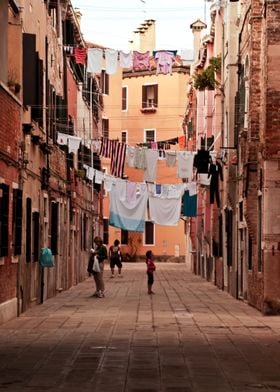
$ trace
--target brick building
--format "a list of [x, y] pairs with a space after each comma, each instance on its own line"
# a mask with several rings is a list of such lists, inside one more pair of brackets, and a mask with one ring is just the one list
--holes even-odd
[[[0, 323], [18, 315], [29, 307], [55, 295], [59, 291], [67, 289], [85, 278], [89, 250], [92, 246], [94, 235], [102, 234], [102, 207], [100, 187], [94, 185], [85, 176], [84, 163], [100, 169], [100, 160], [91, 150], [91, 140], [97, 131], [101, 115], [102, 106], [93, 103], [99, 102], [98, 80], [84, 72], [86, 65], [77, 62], [73, 52], [76, 47], [86, 50], [87, 46], [80, 31], [79, 17], [68, 0], [47, 2], [21, 1], [19, 7], [16, 1], [1, 1], [0, 26], [1, 30], [0, 47], [1, 66], [0, 75], [0, 216]], [[39, 264], [40, 249], [44, 247], [51, 248], [55, 261], [54, 268], [41, 268]], [[70, 152], [68, 143], [61, 145], [57, 141], [58, 132], [67, 138], [76, 137], [81, 141], [76, 152]]]

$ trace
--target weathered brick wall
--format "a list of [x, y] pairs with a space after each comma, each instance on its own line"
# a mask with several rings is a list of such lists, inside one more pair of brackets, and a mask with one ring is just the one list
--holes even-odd
[[20, 105], [0, 84], [0, 169], [0, 175], [9, 187], [9, 255], [3, 258], [4, 264], [0, 266], [0, 304], [16, 296], [16, 284], [17, 264], [12, 264], [11, 261], [12, 225], [12, 183], [18, 183], [18, 167], [19, 137], [21, 133], [20, 126]]

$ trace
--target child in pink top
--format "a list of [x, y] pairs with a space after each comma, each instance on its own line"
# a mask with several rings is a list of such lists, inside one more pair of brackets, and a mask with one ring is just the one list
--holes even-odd
[[148, 286], [148, 294], [154, 294], [154, 292], [152, 290], [152, 286], [154, 282], [154, 278], [153, 274], [156, 268], [153, 259], [153, 254], [151, 250], [150, 250], [146, 252], [146, 260], [147, 268]]

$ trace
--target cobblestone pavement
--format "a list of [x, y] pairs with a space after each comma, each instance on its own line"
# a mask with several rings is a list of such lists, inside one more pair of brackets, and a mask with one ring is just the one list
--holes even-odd
[[151, 296], [147, 295], [145, 267], [144, 263], [124, 264], [124, 277], [110, 279], [108, 264], [105, 272], [106, 298], [92, 298], [93, 282], [91, 278], [41, 305], [35, 306], [20, 317], [0, 326], [0, 391], [23, 392], [74, 392], [78, 391], [87, 392], [220, 392], [236, 391], [241, 392], [280, 391], [280, 317], [265, 317], [251, 307], [234, 299], [211, 284], [187, 272], [183, 264], [158, 263], [154, 287], [156, 294]]

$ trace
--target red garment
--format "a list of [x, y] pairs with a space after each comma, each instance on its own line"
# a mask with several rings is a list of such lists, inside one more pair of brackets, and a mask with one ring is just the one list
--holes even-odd
[[111, 159], [111, 175], [118, 177], [122, 177], [123, 176], [123, 172], [126, 154], [126, 144], [118, 142], [116, 142], [113, 149]]
[[154, 272], [156, 268], [154, 263], [152, 259], [147, 258], [146, 260], [147, 268], [147, 272], [149, 273]]
[[186, 139], [185, 135], [178, 137], [178, 140], [179, 146], [181, 149], [185, 148], [186, 144]]
[[74, 51], [75, 60], [77, 64], [85, 64], [86, 60], [87, 53], [87, 49], [85, 48], [75, 48]]

